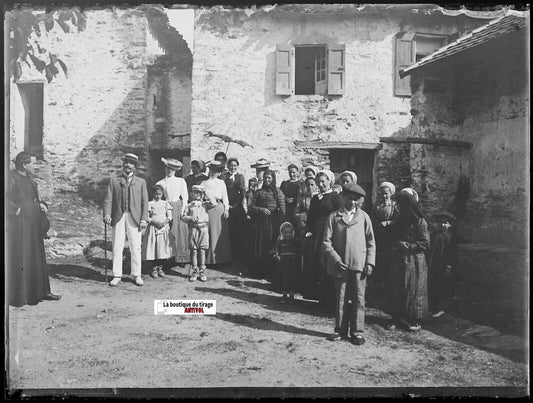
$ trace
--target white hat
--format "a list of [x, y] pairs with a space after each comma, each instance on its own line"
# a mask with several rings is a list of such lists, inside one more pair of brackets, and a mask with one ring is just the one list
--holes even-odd
[[251, 165], [251, 168], [257, 168], [255, 169], [265, 168], [269, 168], [270, 164], [265, 158], [262, 158], [258, 160], [257, 159], [256, 163]]
[[177, 170], [181, 169], [183, 165], [179, 160], [170, 158], [166, 158], [162, 157], [161, 160], [168, 168], [172, 169]]
[[206, 190], [206, 188], [204, 186], [200, 185], [193, 185], [192, 187], [192, 191], [201, 192], [205, 192]]
[[137, 155], [132, 153], [127, 153], [122, 157], [122, 161], [130, 161], [136, 164], [137, 164], [139, 159]]
[[378, 190], [384, 187], [389, 189], [392, 195], [393, 194], [395, 193], [395, 186], [390, 182], [385, 181], [380, 183]]

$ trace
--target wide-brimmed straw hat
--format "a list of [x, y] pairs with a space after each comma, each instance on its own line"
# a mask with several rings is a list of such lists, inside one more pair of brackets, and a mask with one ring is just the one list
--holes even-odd
[[193, 185], [192, 187], [192, 191], [195, 192], [202, 192], [202, 193], [206, 191], [206, 188], [204, 186], [200, 185]]
[[456, 216], [452, 213], [448, 211], [440, 211], [433, 215], [434, 218], [441, 217], [445, 217], [450, 219], [454, 221], [457, 221]]
[[253, 165], [252, 163], [251, 168], [261, 169], [259, 168], [269, 168], [270, 164], [271, 163], [264, 158], [262, 158], [258, 160]]
[[179, 160], [170, 158], [166, 158], [162, 157], [161, 160], [168, 168], [172, 169], [177, 170], [181, 169], [183, 165]]
[[218, 168], [222, 168], [224, 164], [222, 162], [215, 160], [211, 160], [213, 161], [210, 161], [205, 164], [207, 167]]
[[139, 160], [139, 157], [135, 154], [131, 153], [126, 153], [122, 158], [122, 160], [123, 162], [127, 161], [132, 162], [137, 165]]

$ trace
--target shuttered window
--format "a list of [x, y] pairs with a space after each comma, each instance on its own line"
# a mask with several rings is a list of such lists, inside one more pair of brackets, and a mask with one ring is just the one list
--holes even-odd
[[334, 45], [329, 47], [328, 52], [328, 95], [341, 95], [345, 93], [345, 44], [340, 45]]
[[394, 79], [394, 95], [401, 96], [411, 96], [410, 79], [409, 75], [401, 79], [399, 75], [399, 71], [410, 66], [416, 62], [416, 49], [415, 32], [409, 32], [403, 34], [396, 39], [396, 58]]
[[432, 53], [446, 44], [447, 35], [408, 32], [398, 34], [396, 41], [396, 58], [394, 80], [394, 94], [398, 96], [411, 96], [410, 80], [410, 76], [407, 76], [402, 79], [399, 75], [399, 71], [410, 66], [424, 57]]
[[325, 45], [294, 45], [281, 44], [276, 47], [276, 95], [283, 95], [343, 95], [345, 91], [345, 44]]
[[294, 51], [292, 45], [277, 45], [276, 54], [276, 95], [290, 95], [294, 94]]

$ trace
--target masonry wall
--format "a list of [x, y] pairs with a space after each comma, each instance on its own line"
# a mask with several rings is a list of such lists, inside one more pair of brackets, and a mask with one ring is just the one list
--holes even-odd
[[[248, 176], [255, 174], [249, 165], [261, 157], [269, 159], [282, 180], [287, 177], [286, 167], [290, 162], [302, 165], [310, 163], [327, 168], [330, 164], [327, 150], [302, 149], [296, 146], [295, 141], [334, 141], [379, 143], [379, 137], [409, 133], [411, 104], [408, 97], [394, 97], [393, 76], [395, 35], [402, 30], [448, 33], [455, 32], [457, 20], [440, 16], [416, 16], [412, 14], [364, 13], [352, 15], [326, 14], [247, 12], [235, 10], [215, 11], [197, 10], [195, 29], [195, 51], [193, 68], [192, 137], [192, 158], [210, 159], [219, 149], [240, 159], [242, 171]], [[346, 44], [346, 94], [341, 96], [276, 96], [275, 91], [275, 44], [295, 44], [302, 43], [333, 44]], [[402, 184], [410, 181], [393, 169], [396, 151], [385, 149], [377, 155], [384, 160], [379, 164], [378, 180], [401, 180]], [[228, 146], [220, 140], [206, 136], [209, 130], [247, 141], [253, 148], [232, 144]]]
[[[155, 53], [147, 47], [147, 22], [145, 16], [134, 9], [86, 9], [87, 25], [85, 31], [65, 33], [57, 26], [45, 36], [38, 38], [39, 42], [63, 60], [68, 68], [68, 78], [62, 72], [50, 83], [45, 83], [43, 153], [44, 162], [37, 162], [37, 178], [43, 198], [50, 200], [70, 196], [101, 202], [109, 175], [120, 170], [122, 164], [121, 157], [126, 152], [136, 152], [140, 158], [139, 174], [146, 177], [161, 164], [152, 163], [150, 149], [178, 149], [187, 155], [190, 148], [190, 137], [171, 138], [170, 133], [190, 133], [190, 97], [191, 91], [190, 66], [182, 66]], [[12, 84], [12, 106], [11, 155], [21, 151], [20, 108], [16, 98], [17, 93], [16, 84]], [[21, 79], [44, 79], [39, 73], [27, 69]], [[154, 99], [158, 104], [154, 109]]]
[[148, 170], [148, 181], [154, 184], [165, 175], [164, 166], [160, 157], [177, 158], [184, 163], [182, 175], [186, 175], [190, 168], [191, 97], [192, 93], [191, 71], [192, 67], [190, 59], [184, 60], [178, 57], [160, 56], [147, 70], [146, 119]]
[[[425, 208], [431, 210], [437, 200], [441, 200], [445, 208], [457, 209], [458, 181], [453, 181], [460, 175], [464, 175], [469, 184], [469, 192], [459, 222], [459, 232], [468, 242], [460, 245], [458, 274], [466, 289], [458, 297], [464, 300], [460, 308], [463, 314], [485, 323], [519, 334], [524, 334], [527, 324], [527, 302], [529, 194], [529, 96], [526, 33], [519, 31], [488, 43], [413, 76], [413, 108], [418, 111], [413, 123], [413, 134], [430, 138], [435, 136], [472, 143], [472, 149], [465, 150], [417, 145], [416, 159], [412, 159], [415, 188], [421, 192]], [[451, 197], [447, 198], [437, 197], [439, 189]]]
[[[529, 196], [529, 103], [528, 66], [525, 30], [495, 41], [492, 47], [485, 47], [472, 54], [470, 60], [480, 60], [483, 54], [489, 62], [479, 64], [479, 68], [475, 70], [469, 80], [465, 80], [461, 86], [461, 96], [465, 101], [464, 106], [465, 119], [461, 129], [462, 135], [475, 145], [470, 152], [472, 193], [468, 203], [469, 231], [481, 242], [496, 242], [523, 248], [528, 246], [527, 231]], [[472, 94], [469, 100], [465, 94]]]
[[[431, 196], [431, 187], [440, 189], [451, 196], [457, 193], [459, 175], [466, 175], [470, 184], [463, 228], [474, 241], [482, 243], [502, 243], [514, 246], [526, 246], [527, 197], [528, 153], [528, 103], [526, 51], [519, 43], [526, 43], [517, 33], [468, 52], [461, 58], [420, 74], [421, 77], [414, 77], [416, 91], [413, 97], [413, 109], [417, 109], [417, 115], [413, 121], [413, 134], [429, 138], [437, 137], [469, 142], [473, 145], [471, 149], [419, 146], [412, 164], [418, 167], [413, 173], [414, 181], [430, 205], [438, 198], [438, 192]], [[454, 197], [450, 197], [443, 207], [453, 207]], [[440, 85], [435, 83], [439, 76], [441, 81]]]

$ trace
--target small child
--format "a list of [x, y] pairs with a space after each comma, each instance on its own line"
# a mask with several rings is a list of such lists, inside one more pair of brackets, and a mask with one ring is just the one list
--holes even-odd
[[[246, 191], [245, 196], [247, 204], [249, 206], [252, 201], [253, 197], [253, 193], [257, 190], [258, 181], [257, 178], [253, 177], [249, 179], [248, 184], [248, 188]], [[251, 217], [249, 213], [247, 213], [246, 218], [250, 221]]]
[[[290, 222], [284, 222], [280, 227], [280, 234], [273, 248], [273, 258], [277, 262], [274, 270], [275, 276], [275, 281], [280, 283], [281, 292], [283, 293], [282, 302], [286, 303], [289, 299], [294, 299], [294, 293], [298, 286], [301, 256], [300, 243], [296, 238], [293, 226]], [[273, 284], [273, 287], [276, 288], [277, 284]]]
[[152, 278], [164, 277], [165, 275], [163, 268], [164, 261], [175, 256], [174, 242], [172, 242], [169, 223], [172, 219], [172, 206], [168, 202], [164, 200], [162, 187], [158, 185], [154, 187], [153, 200], [149, 201], [148, 209], [149, 215], [149, 224], [144, 234], [143, 249], [143, 260], [155, 261], [150, 274]]
[[209, 247], [209, 237], [208, 226], [209, 218], [207, 210], [208, 206], [208, 202], [204, 201], [205, 195], [205, 187], [196, 184], [192, 188], [192, 200], [187, 206], [181, 219], [189, 224], [189, 245], [191, 257], [191, 271], [189, 281], [195, 281], [199, 278], [203, 282], [208, 281], [205, 272], [206, 268], [205, 263], [206, 253]]
[[452, 288], [452, 281], [453, 271], [456, 265], [457, 253], [457, 239], [454, 233], [456, 218], [451, 212], [443, 211], [434, 215], [433, 220], [436, 224], [432, 242], [428, 265], [428, 293], [431, 315], [434, 319], [446, 314], [442, 307], [451, 294]]
[[340, 194], [343, 190], [342, 186], [339, 184], [333, 184], [332, 187], [332, 191], [338, 194]]
[[347, 338], [349, 333], [352, 344], [361, 345], [366, 342], [363, 336], [365, 315], [365, 298], [366, 278], [371, 275], [375, 262], [375, 244], [373, 230], [370, 218], [361, 208], [364, 202], [365, 192], [358, 184], [352, 182], [345, 184], [342, 195], [344, 207], [329, 215], [324, 232], [323, 249], [325, 257], [327, 272], [334, 280], [336, 302], [335, 317], [335, 329], [333, 334], [328, 337], [329, 340], [334, 341]]

